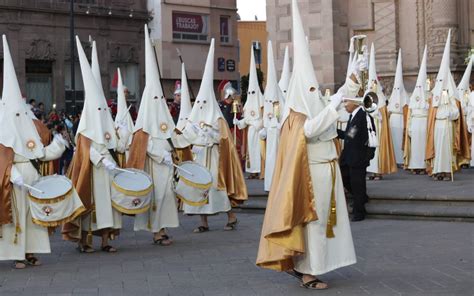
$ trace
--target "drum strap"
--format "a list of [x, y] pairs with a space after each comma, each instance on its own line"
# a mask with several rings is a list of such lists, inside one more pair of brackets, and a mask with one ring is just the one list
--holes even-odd
[[42, 175], [41, 170], [41, 161], [37, 159], [30, 159], [30, 162], [38, 173], [40, 175]]
[[[166, 139], [168, 143], [172, 149], [172, 155], [174, 159], [175, 162], [180, 163], [180, 161], [179, 157], [177, 153], [177, 151], [173, 143], [171, 138], [168, 138]], [[174, 169], [173, 178], [174, 176], [174, 180], [176, 183], [179, 179], [178, 173], [177, 170]]]

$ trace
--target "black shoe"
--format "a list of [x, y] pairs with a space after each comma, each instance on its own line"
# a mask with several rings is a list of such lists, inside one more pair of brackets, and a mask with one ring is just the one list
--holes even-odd
[[353, 217], [352, 217], [351, 221], [354, 222], [362, 221], [365, 220], [365, 216], [355, 216]]

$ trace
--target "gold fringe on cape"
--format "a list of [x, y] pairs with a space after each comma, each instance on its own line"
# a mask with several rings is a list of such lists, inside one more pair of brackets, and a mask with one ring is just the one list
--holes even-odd
[[294, 266], [293, 257], [305, 253], [305, 243], [304, 228], [307, 223], [318, 220], [315, 208], [315, 200], [309, 165], [306, 142], [306, 138], [303, 131], [303, 126], [307, 116], [303, 114], [291, 111], [281, 129], [280, 141], [272, 184], [267, 204], [256, 264], [261, 267], [278, 271], [291, 270]]
[[235, 206], [243, 202], [248, 199], [247, 187], [245, 181], [241, 164], [236, 148], [233, 142], [233, 138], [227, 123], [223, 118], [219, 118], [218, 120], [220, 136], [219, 149], [219, 160], [218, 183], [217, 190], [225, 190], [231, 202], [232, 206]]
[[383, 175], [397, 172], [397, 168], [392, 138], [389, 123], [389, 119], [388, 115], [387, 106], [384, 106], [379, 109], [382, 116], [381, 129], [380, 131], [376, 131], [377, 133], [381, 133], [380, 141], [378, 150], [379, 152], [379, 159], [378, 163], [379, 165], [379, 173]]

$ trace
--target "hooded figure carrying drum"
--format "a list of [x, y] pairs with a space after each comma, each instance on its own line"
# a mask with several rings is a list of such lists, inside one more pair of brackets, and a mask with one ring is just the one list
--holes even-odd
[[236, 148], [235, 148], [230, 130], [217, 102], [213, 88], [214, 46], [214, 39], [212, 39], [202, 80], [201, 86], [187, 124], [183, 131], [184, 136], [193, 144], [193, 152], [197, 163], [207, 168], [211, 173], [213, 181], [208, 194], [208, 204], [197, 206], [184, 203], [183, 208], [185, 214], [201, 214], [201, 225], [193, 231], [197, 233], [209, 231], [207, 216], [221, 212], [228, 212], [228, 222], [224, 229], [229, 230], [235, 229], [237, 222], [237, 218], [231, 210], [232, 206], [247, 200], [247, 191], [242, 170]]

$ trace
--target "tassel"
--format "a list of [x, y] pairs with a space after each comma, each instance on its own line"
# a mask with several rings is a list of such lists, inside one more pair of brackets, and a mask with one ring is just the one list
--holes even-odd
[[334, 232], [333, 231], [333, 227], [330, 222], [328, 222], [326, 232], [326, 237], [329, 238], [334, 238], [335, 236]]
[[95, 223], [96, 225], [97, 221], [96, 212], [94, 209], [91, 214], [92, 223]]

